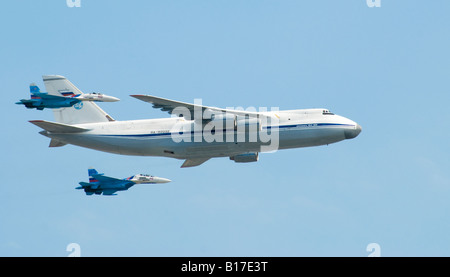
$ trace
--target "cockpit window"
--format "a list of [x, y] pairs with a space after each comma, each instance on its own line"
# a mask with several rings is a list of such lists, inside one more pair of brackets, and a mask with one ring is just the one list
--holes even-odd
[[323, 110], [323, 115], [334, 115], [334, 113], [332, 113], [328, 110]]

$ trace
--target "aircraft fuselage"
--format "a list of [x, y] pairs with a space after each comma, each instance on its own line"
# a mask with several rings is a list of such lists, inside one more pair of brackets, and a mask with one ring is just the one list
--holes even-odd
[[[262, 124], [255, 129], [248, 129], [243, 140], [238, 129], [224, 125], [223, 128], [215, 128], [213, 132], [205, 130], [205, 126], [192, 120], [186, 120], [181, 117], [154, 119], [77, 124], [73, 126], [89, 129], [89, 131], [80, 133], [56, 133], [45, 131], [40, 133], [61, 142], [106, 152], [125, 155], [148, 156], [161, 156], [182, 159], [201, 157], [230, 157], [244, 153], [253, 152], [263, 152], [284, 149], [325, 145], [356, 137], [361, 132], [361, 128], [356, 122], [341, 116], [335, 115], [324, 109], [304, 109], [273, 112], [266, 113], [271, 117], [276, 117], [278, 121], [275, 125], [271, 123]], [[178, 132], [180, 127], [185, 128], [186, 132]], [[207, 137], [205, 133], [213, 136], [213, 140]], [[265, 132], [267, 137], [259, 136]]]

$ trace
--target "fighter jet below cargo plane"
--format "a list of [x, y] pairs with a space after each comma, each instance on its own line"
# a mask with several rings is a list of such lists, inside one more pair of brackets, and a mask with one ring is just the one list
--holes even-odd
[[60, 95], [41, 92], [38, 86], [33, 83], [30, 85], [30, 89], [31, 99], [22, 99], [18, 102], [15, 103], [25, 105], [26, 108], [31, 109], [35, 108], [38, 110], [42, 110], [46, 108], [51, 108], [51, 109], [67, 107], [71, 107], [75, 105], [76, 108], [80, 108], [82, 105], [82, 101], [110, 102], [115, 102], [120, 100], [115, 97], [106, 95], [99, 93], [79, 94], [75, 94], [71, 91], [59, 91]]
[[87, 195], [97, 194], [110, 195], [116, 195], [115, 192], [120, 191], [127, 190], [136, 184], [159, 184], [171, 182], [171, 180], [145, 174], [140, 174], [136, 175], [123, 179], [118, 179], [106, 176], [102, 173], [99, 174], [96, 169], [90, 168], [88, 169], [89, 179], [89, 183], [83, 182], [79, 182], [80, 186], [75, 189], [83, 189]]
[[[352, 120], [332, 113], [327, 109], [306, 109], [275, 111], [247, 111], [235, 109], [224, 109], [205, 106], [200, 103], [191, 104], [148, 95], [131, 95], [175, 116], [168, 118], [121, 121], [117, 121], [91, 101], [86, 101], [82, 107], [70, 107], [53, 110], [56, 122], [34, 120], [30, 122], [44, 129], [41, 134], [51, 138], [50, 147], [57, 147], [70, 144], [101, 151], [125, 155], [170, 157], [185, 160], [182, 167], [197, 166], [214, 157], [228, 157], [236, 162], [253, 162], [258, 160], [259, 152], [324, 145], [355, 138], [361, 131], [361, 126]], [[42, 76], [49, 95], [60, 95], [60, 91], [83, 95], [81, 91], [62, 75]]]

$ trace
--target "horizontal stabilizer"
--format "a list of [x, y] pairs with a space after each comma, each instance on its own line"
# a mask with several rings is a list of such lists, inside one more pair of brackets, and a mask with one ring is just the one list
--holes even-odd
[[190, 167], [192, 167], [197, 166], [202, 164], [211, 158], [208, 157], [206, 158], [198, 158], [186, 159], [184, 163], [182, 164], [181, 168]]
[[77, 133], [89, 131], [89, 129], [82, 128], [69, 125], [61, 123], [52, 122], [41, 120], [33, 120], [29, 122], [49, 132], [56, 133]]
[[80, 182], [78, 183], [82, 186], [81, 187], [77, 187], [77, 189], [80, 189], [86, 187], [91, 187], [91, 184], [89, 183], [84, 182]]
[[88, 188], [93, 189], [97, 189], [99, 188], [99, 184], [95, 184], [83, 182], [79, 182], [79, 184], [82, 186], [80, 187], [75, 188], [77, 189]]

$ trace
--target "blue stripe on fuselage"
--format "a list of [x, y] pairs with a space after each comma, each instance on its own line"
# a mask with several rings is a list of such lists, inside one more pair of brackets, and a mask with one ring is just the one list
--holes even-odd
[[[310, 124], [304, 124], [284, 125], [278, 126], [278, 129], [288, 128], [303, 127], [307, 127], [328, 126], [356, 126], [351, 124], [329, 123], [312, 123]], [[101, 135], [99, 136], [118, 137], [148, 137], [163, 136], [172, 135], [172, 133], [168, 132], [170, 133], [147, 134], [127, 134], [119, 135], [121, 134], [113, 135]], [[266, 126], [262, 128], [269, 129], [271, 129], [275, 126]], [[196, 133], [195, 131], [191, 131], [191, 135]], [[229, 129], [223, 129], [222, 132], [225, 132]], [[180, 134], [186, 134], [184, 133], [180, 132], [182, 133]], [[196, 132], [199, 133], [203, 133], [201, 132]], [[234, 129], [231, 131], [235, 131]]]

